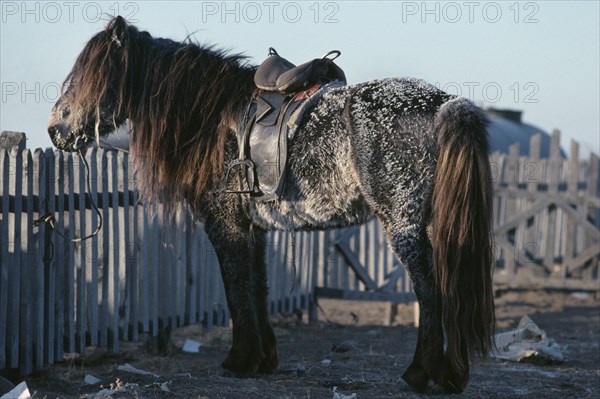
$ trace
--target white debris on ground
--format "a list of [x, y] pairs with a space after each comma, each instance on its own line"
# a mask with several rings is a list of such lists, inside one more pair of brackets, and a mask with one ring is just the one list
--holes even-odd
[[139, 397], [139, 385], [134, 383], [127, 383], [123, 384], [119, 379], [115, 384], [111, 384], [111, 388], [105, 388], [95, 393], [93, 393], [83, 396], [84, 398], [89, 399], [103, 399], [112, 398], [112, 395], [119, 393], [123, 393], [127, 392], [133, 394], [133, 397]]
[[172, 383], [171, 379], [170, 381], [160, 382], [154, 382], [150, 384], [145, 385], [144, 387], [146, 388], [157, 387], [161, 390], [165, 392], [171, 392], [171, 391], [168, 386], [168, 385]]
[[160, 376], [151, 372], [136, 368], [126, 363], [126, 364], [118, 366], [118, 370], [132, 373], [142, 375], [150, 375], [154, 377], [159, 378]]
[[545, 363], [560, 363], [564, 361], [564, 357], [558, 344], [553, 340], [547, 337], [546, 333], [541, 329], [526, 315], [521, 318], [517, 328], [511, 331], [499, 333], [495, 335], [495, 342], [497, 349], [493, 356], [500, 359], [518, 362], [533, 361]]
[[196, 353], [200, 352], [200, 349], [202, 344], [199, 342], [194, 340], [188, 339], [186, 339], [182, 348], [182, 351], [188, 353]]
[[353, 393], [349, 395], [344, 394], [340, 392], [337, 392], [337, 388], [335, 385], [333, 388], [333, 399], [357, 399], [357, 394], [355, 393]]
[[94, 385], [100, 383], [101, 381], [100, 379], [91, 374], [86, 374], [84, 378], [84, 382], [88, 385]]
[[30, 399], [31, 395], [28, 388], [26, 383], [23, 381], [15, 387], [10, 391], [0, 397], [0, 399]]

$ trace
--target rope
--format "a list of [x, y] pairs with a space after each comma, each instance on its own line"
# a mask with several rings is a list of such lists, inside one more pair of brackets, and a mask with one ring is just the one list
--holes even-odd
[[[51, 235], [55, 232], [62, 238], [67, 241], [76, 244], [94, 237], [98, 235], [102, 228], [103, 224], [103, 217], [91, 195], [90, 172], [90, 167], [83, 153], [83, 149], [78, 149], [78, 156], [84, 165], [86, 172], [86, 180], [87, 194], [90, 198], [90, 202], [98, 217], [98, 225], [94, 232], [86, 236], [72, 239], [66, 236], [56, 229], [55, 222], [56, 224], [56, 219], [53, 214], [48, 212], [33, 222], [33, 227], [38, 227], [41, 223], [45, 223], [50, 229], [50, 233], [46, 237], [46, 253], [44, 261], [45, 263], [49, 263], [53, 259], [54, 253], [54, 245], [51, 241]], [[48, 257], [49, 252], [51, 255]]]

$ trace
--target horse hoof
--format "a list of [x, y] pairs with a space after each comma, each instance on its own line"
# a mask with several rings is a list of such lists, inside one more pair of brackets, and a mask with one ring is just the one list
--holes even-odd
[[462, 375], [447, 368], [447, 371], [444, 375], [442, 380], [440, 384], [446, 392], [451, 394], [462, 393], [465, 389], [469, 381], [469, 373]]
[[258, 373], [263, 374], [271, 374], [277, 370], [278, 366], [278, 358], [277, 353], [275, 349], [274, 349], [267, 352], [267, 354], [261, 361], [258, 368]]
[[423, 393], [427, 388], [429, 378], [423, 369], [423, 368], [413, 363], [407, 368], [407, 369], [402, 376], [404, 380], [415, 392], [419, 393]]
[[247, 375], [256, 374], [259, 369], [261, 359], [265, 356], [257, 353], [254, 356], [246, 352], [244, 353], [231, 349], [228, 355], [221, 365], [225, 369], [237, 375], [243, 376]]

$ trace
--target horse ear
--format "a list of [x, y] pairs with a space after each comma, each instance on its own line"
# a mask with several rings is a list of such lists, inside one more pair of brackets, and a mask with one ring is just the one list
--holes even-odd
[[128, 24], [126, 20], [122, 16], [118, 15], [120, 16], [115, 17], [112, 24], [112, 39], [118, 44], [119, 48], [125, 36]]

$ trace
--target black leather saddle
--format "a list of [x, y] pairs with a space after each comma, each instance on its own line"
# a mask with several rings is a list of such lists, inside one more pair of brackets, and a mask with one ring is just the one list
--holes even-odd
[[288, 140], [292, 138], [303, 115], [330, 86], [346, 85], [346, 79], [343, 70], [332, 61], [341, 55], [337, 50], [331, 51], [324, 56], [297, 66], [280, 56], [275, 49], [270, 48], [268, 57], [256, 70], [254, 80], [256, 87], [244, 118], [243, 125], [238, 131], [237, 138], [240, 157], [229, 165], [226, 175], [227, 182], [234, 171], [241, 171], [243, 179], [240, 189], [229, 192], [250, 195], [261, 201], [267, 201], [279, 198], [285, 186], [285, 170], [287, 163], [287, 154]]

